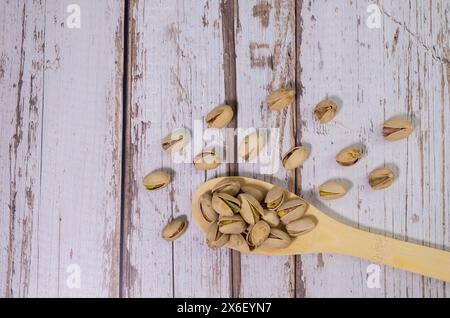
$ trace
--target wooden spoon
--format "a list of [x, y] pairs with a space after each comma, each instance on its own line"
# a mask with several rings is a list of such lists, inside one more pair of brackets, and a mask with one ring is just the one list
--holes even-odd
[[[306, 214], [317, 218], [317, 226], [313, 231], [294, 239], [289, 247], [282, 249], [276, 249], [266, 246], [259, 247], [250, 253], [270, 256], [277, 256], [313, 253], [332, 253], [353, 256], [369, 260], [375, 263], [382, 264], [427, 276], [444, 281], [450, 282], [450, 252], [431, 248], [394, 239], [356, 229], [338, 222], [310, 204]], [[208, 181], [199, 187], [193, 199], [192, 209], [193, 219], [205, 234], [209, 225], [202, 217], [199, 210], [199, 199], [202, 194], [209, 191], [219, 182], [226, 178], [216, 178]], [[241, 177], [225, 177], [239, 182], [243, 185], [255, 185], [267, 191], [271, 189], [274, 185], [259, 180]], [[286, 191], [288, 200], [298, 198], [295, 194]]]

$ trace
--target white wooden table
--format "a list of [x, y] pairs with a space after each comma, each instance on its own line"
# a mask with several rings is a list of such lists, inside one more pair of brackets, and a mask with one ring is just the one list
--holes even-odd
[[[380, 267], [380, 288], [368, 288], [367, 279], [375, 269], [370, 262], [337, 255], [310, 255], [276, 258], [247, 256], [224, 250], [208, 250], [198, 229], [192, 224], [184, 237], [172, 245], [160, 239], [160, 230], [171, 216], [190, 215], [190, 200], [197, 186], [211, 177], [233, 174], [262, 178], [294, 190], [344, 222], [367, 230], [449, 251], [450, 245], [450, 0], [375, 1], [323, 0], [254, 0], [250, 1], [178, 0], [119, 1], [111, 0], [1, 0], [0, 11], [0, 297], [84, 297], [330, 297], [449, 297], [449, 284], [390, 268]], [[234, 127], [280, 127], [280, 143], [283, 153], [292, 145], [302, 143], [312, 146], [311, 158], [297, 173], [280, 172], [264, 177], [250, 164], [229, 164], [207, 174], [195, 171], [190, 164], [175, 164], [161, 152], [160, 139], [176, 127], [190, 127], [216, 105], [228, 102], [238, 109]], [[385, 143], [379, 132], [384, 119], [401, 114], [413, 119], [417, 128], [407, 141]], [[325, 205], [316, 198], [317, 185], [333, 177], [342, 177], [354, 184], [347, 198]], [[283, 85], [296, 85], [298, 95], [296, 106], [280, 113], [269, 112], [265, 103], [268, 92]], [[366, 174], [384, 164], [393, 166], [400, 176], [389, 191], [374, 192], [367, 186]], [[140, 184], [145, 173], [162, 168], [172, 168], [175, 178], [168, 189], [149, 194]], [[342, 105], [336, 120], [326, 126], [317, 124], [311, 112], [316, 103], [326, 97], [336, 98]], [[359, 165], [343, 169], [334, 164], [334, 156], [341, 148], [356, 143], [364, 144], [367, 154]], [[81, 29], [75, 24], [79, 8]]]

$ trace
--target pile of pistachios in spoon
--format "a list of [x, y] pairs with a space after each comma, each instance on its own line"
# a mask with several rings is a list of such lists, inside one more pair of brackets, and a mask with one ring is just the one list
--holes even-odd
[[[212, 248], [218, 248], [227, 244], [238, 250], [246, 252], [265, 244], [275, 248], [284, 248], [290, 244], [291, 238], [307, 233], [315, 227], [315, 220], [304, 215], [308, 207], [306, 202], [300, 199], [285, 201], [283, 188], [275, 187], [267, 193], [253, 186], [242, 186], [236, 181], [225, 179], [209, 193], [205, 193], [200, 199], [200, 210], [205, 221], [210, 224], [207, 236], [207, 245]], [[405, 118], [393, 118], [384, 123], [382, 133], [386, 141], [397, 141], [407, 138], [413, 131], [413, 124]], [[227, 127], [234, 117], [233, 108], [227, 105], [220, 105], [212, 110], [205, 118], [207, 127], [220, 129]], [[287, 88], [282, 88], [271, 93], [266, 100], [270, 110], [278, 111], [288, 108], [295, 100], [295, 90]], [[264, 145], [257, 133], [252, 133], [244, 137], [239, 147], [239, 152], [244, 161], [250, 161], [257, 157]], [[393, 171], [385, 166], [372, 171], [368, 176], [368, 183], [373, 190], [381, 190], [389, 187], [394, 183], [395, 175]], [[282, 157], [281, 162], [285, 170], [294, 170], [302, 166], [309, 157], [309, 150], [301, 146], [294, 146]], [[350, 189], [340, 180], [330, 180], [319, 187], [319, 197], [323, 200], [334, 200], [344, 197]], [[178, 129], [170, 134], [161, 141], [162, 148], [167, 154], [182, 150], [189, 141], [188, 136], [183, 129]], [[314, 116], [319, 123], [325, 124], [334, 119], [338, 111], [338, 106], [333, 100], [327, 99], [318, 103], [314, 109]], [[214, 151], [205, 149], [193, 159], [193, 167], [198, 170], [214, 170], [220, 165], [220, 161]], [[344, 167], [353, 166], [362, 159], [363, 151], [360, 146], [343, 148], [336, 156], [336, 163]], [[177, 239], [187, 230], [187, 217], [180, 217], [169, 222], [162, 231], [162, 236], [165, 240], [172, 241]], [[151, 191], [162, 189], [171, 182], [171, 176], [162, 170], [148, 174], [144, 179], [144, 186]]]

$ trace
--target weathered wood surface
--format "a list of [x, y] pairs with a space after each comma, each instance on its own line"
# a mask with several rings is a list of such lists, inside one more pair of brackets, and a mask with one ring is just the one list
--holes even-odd
[[[231, 0], [110, 1], [80, 1], [82, 29], [68, 29], [66, 24], [68, 0], [3, 1], [0, 5], [0, 119], [2, 130], [0, 138], [0, 297], [56, 296], [193, 297], [330, 297], [449, 297], [449, 284], [381, 266], [381, 288], [367, 288], [368, 262], [337, 255], [306, 255], [288, 258], [239, 257], [226, 250], [208, 250], [200, 232], [192, 223], [184, 238], [172, 244], [160, 239], [160, 229], [172, 216], [189, 215], [192, 192], [206, 179], [231, 173], [261, 178], [295, 190], [344, 222], [368, 230], [439, 248], [450, 249], [449, 129], [450, 107], [450, 2], [441, 0], [431, 2], [386, 0], [375, 3], [380, 10], [380, 28], [369, 28], [366, 21], [375, 11], [367, 12], [371, 1]], [[261, 165], [224, 165], [208, 174], [194, 171], [189, 163], [176, 163], [161, 151], [160, 140], [175, 128], [186, 127], [195, 135], [194, 127], [213, 107], [225, 101], [238, 105], [234, 127], [279, 128], [280, 157], [292, 144], [304, 144], [312, 148], [311, 158], [295, 174], [278, 170], [272, 175], [261, 174]], [[379, 134], [384, 119], [401, 114], [413, 119], [417, 128], [408, 140], [387, 144]], [[297, 87], [297, 105], [279, 113], [268, 112], [265, 100], [268, 92], [285, 84]], [[331, 178], [344, 178], [353, 184], [349, 196], [331, 204], [317, 201], [317, 186]], [[367, 185], [366, 174], [381, 165], [393, 166], [399, 175], [394, 186], [387, 191], [373, 192]], [[172, 172], [174, 182], [164, 191], [149, 193], [140, 185], [145, 173], [163, 168]], [[326, 97], [335, 98], [341, 106], [337, 118], [328, 125], [318, 125], [311, 112], [316, 103]], [[339, 168], [333, 158], [339, 150], [354, 143], [364, 144], [366, 156], [354, 168]], [[70, 289], [66, 283], [71, 265], [80, 266], [81, 288]], [[128, 36], [122, 36], [125, 24]]]

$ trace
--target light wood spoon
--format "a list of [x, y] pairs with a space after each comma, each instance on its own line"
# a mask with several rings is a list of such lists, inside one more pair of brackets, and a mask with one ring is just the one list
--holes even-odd
[[[259, 247], [250, 253], [271, 256], [277, 256], [313, 253], [332, 253], [352, 256], [369, 260], [375, 263], [382, 264], [427, 276], [444, 281], [450, 282], [450, 252], [431, 248], [394, 239], [356, 229], [338, 222], [310, 204], [306, 214], [317, 218], [317, 225], [314, 230], [302, 236], [295, 238], [289, 247], [282, 249], [276, 249], [266, 246]], [[219, 182], [226, 178], [216, 178], [208, 181], [199, 187], [193, 199], [192, 208], [193, 219], [205, 234], [209, 225], [203, 218], [199, 210], [199, 199], [202, 194], [209, 191]], [[255, 185], [267, 191], [271, 189], [274, 185], [259, 180], [241, 177], [225, 177], [239, 182], [243, 185]], [[298, 196], [286, 190], [288, 200], [298, 198]]]

